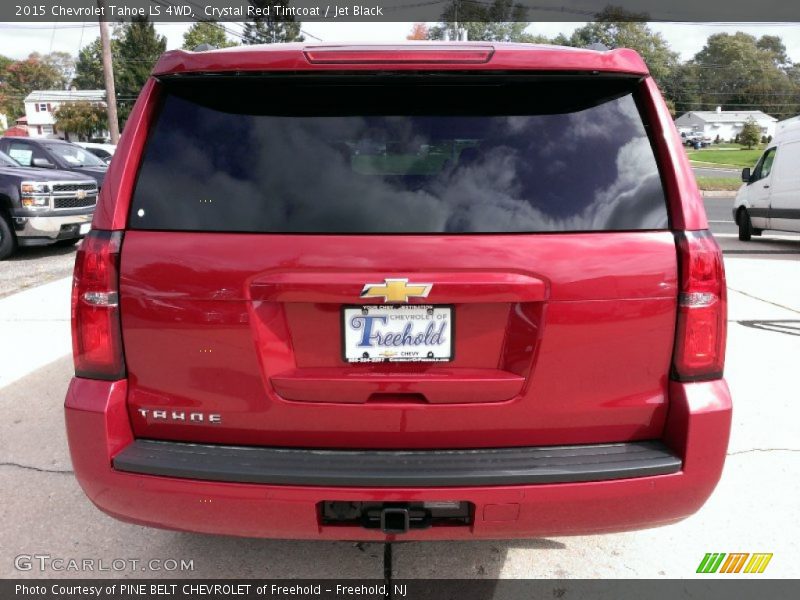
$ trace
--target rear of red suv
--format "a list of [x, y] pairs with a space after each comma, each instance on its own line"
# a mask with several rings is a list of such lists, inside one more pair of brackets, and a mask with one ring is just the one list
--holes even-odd
[[527, 45], [423, 44], [392, 47], [292, 45], [164, 54], [133, 110], [101, 195], [92, 231], [78, 253], [73, 290], [74, 377], [66, 397], [66, 423], [75, 472], [88, 497], [102, 510], [122, 520], [165, 528], [246, 536], [364, 540], [502, 538], [617, 531], [673, 522], [694, 513], [711, 494], [723, 467], [731, 420], [730, 396], [723, 378], [727, 299], [721, 253], [707, 229], [702, 202], [665, 104], [640, 57], [630, 50], [600, 52]]

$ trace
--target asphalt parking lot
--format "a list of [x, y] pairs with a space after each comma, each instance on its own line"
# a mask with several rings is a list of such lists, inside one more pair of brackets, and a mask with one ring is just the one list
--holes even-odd
[[[523, 541], [404, 543], [393, 545], [391, 571], [393, 578], [538, 578], [628, 578], [691, 577], [706, 552], [769, 552], [775, 554], [766, 573], [770, 577], [799, 577], [800, 571], [796, 558], [800, 549], [797, 501], [800, 496], [800, 443], [797, 432], [800, 409], [796, 370], [800, 347], [800, 236], [769, 233], [748, 243], [739, 242], [730, 217], [730, 198], [706, 199], [711, 226], [725, 252], [729, 291], [729, 330], [726, 375], [734, 397], [734, 423], [727, 464], [721, 482], [709, 502], [695, 515], [675, 525], [642, 531], [608, 535], [546, 538]], [[324, 577], [376, 579], [384, 578], [384, 547], [380, 544], [282, 541], [234, 538], [156, 530], [120, 523], [99, 512], [87, 500], [72, 477], [60, 408], [71, 373], [69, 318], [69, 278], [75, 249], [28, 250], [0, 266], [0, 465], [3, 492], [0, 513], [0, 578], [109, 576], [109, 572], [79, 573], [16, 569], [15, 556], [45, 554], [52, 557], [102, 559], [182, 559], [194, 561], [192, 572], [124, 570], [112, 575], [128, 577], [238, 577], [281, 578]]]

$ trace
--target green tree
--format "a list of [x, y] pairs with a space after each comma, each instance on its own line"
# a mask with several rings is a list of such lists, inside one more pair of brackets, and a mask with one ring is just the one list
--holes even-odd
[[0, 85], [4, 84], [5, 78], [5, 74], [6, 70], [9, 66], [15, 62], [14, 60], [3, 55], [0, 55]]
[[675, 112], [679, 115], [691, 111], [704, 110], [703, 99], [697, 84], [699, 68], [695, 65], [690, 63], [684, 63], [676, 66], [671, 72], [661, 83], [664, 96], [674, 104]]
[[791, 66], [791, 60], [789, 59], [785, 45], [779, 36], [769, 35], [764, 35], [755, 43], [758, 49], [765, 51], [771, 55], [776, 66], [780, 68], [785, 69]]
[[135, 18], [129, 23], [124, 24], [114, 32], [118, 36], [117, 55], [118, 59], [114, 67], [119, 118], [122, 126], [126, 120], [139, 93], [149, 77], [155, 64], [160, 56], [166, 49], [166, 38], [156, 33], [154, 25], [145, 18]]
[[745, 123], [738, 137], [741, 144], [745, 145], [749, 150], [758, 144], [761, 138], [761, 129], [753, 118], [751, 116]]
[[94, 132], [105, 130], [107, 126], [107, 116], [105, 107], [85, 101], [60, 104], [55, 113], [56, 127], [61, 131], [77, 134], [79, 138], [86, 139], [90, 138]]
[[[82, 48], [79, 52], [75, 68], [75, 75], [73, 79], [72, 84], [79, 89], [103, 89], [105, 85], [102, 63], [101, 44], [99, 36], [92, 42]], [[112, 36], [111, 43], [112, 62], [115, 72], [118, 68], [119, 40]]]
[[7, 68], [14, 63], [14, 60], [0, 54], [0, 113], [7, 114], [12, 111], [9, 106], [10, 102], [10, 98], [5, 90], [5, 83], [7, 75]]
[[[252, 22], [246, 22], [244, 26], [243, 44], [261, 44], [295, 42], [301, 42], [305, 39], [301, 32], [301, 23], [295, 21], [292, 16], [275, 16], [273, 7], [268, 16], [254, 18]], [[286, 8], [290, 5], [290, 0], [248, 0], [250, 5], [261, 9], [278, 6]]]
[[523, 20], [526, 8], [509, 0], [493, 0], [491, 4], [471, 1], [453, 0], [444, 11], [439, 24], [430, 28], [427, 35], [430, 40], [443, 40], [447, 35], [453, 40], [458, 39], [459, 33], [456, 28], [466, 30], [468, 40], [474, 41], [518, 42], [525, 43], [550, 43], [547, 38], [530, 34], [525, 31], [530, 23]]
[[225, 30], [215, 21], [200, 21], [193, 24], [188, 31], [184, 33], [183, 49], [192, 50], [202, 44], [209, 44], [218, 48], [224, 48], [239, 45], [227, 38]]
[[696, 68], [696, 77], [693, 87], [697, 90], [704, 106], [709, 109], [718, 106], [741, 110], [761, 110], [780, 119], [795, 115], [800, 109], [800, 87], [792, 76], [792, 68], [782, 56], [783, 45], [772, 36], [765, 36], [758, 40], [753, 36], [739, 31], [734, 34], [721, 33], [710, 36], [705, 45], [695, 56], [691, 62]]
[[587, 47], [593, 44], [602, 44], [610, 49], [623, 48], [630, 48], [637, 51], [642, 56], [652, 76], [663, 90], [675, 68], [679, 65], [679, 55], [671, 49], [668, 43], [661, 34], [651, 30], [646, 21], [648, 15], [627, 12], [615, 7], [610, 7], [595, 16], [595, 20], [575, 30], [569, 38], [563, 39], [567, 45], [577, 47]]

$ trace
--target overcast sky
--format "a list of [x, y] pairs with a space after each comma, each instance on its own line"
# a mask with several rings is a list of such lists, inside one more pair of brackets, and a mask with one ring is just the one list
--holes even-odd
[[[14, 23], [0, 22], [0, 54], [16, 59], [23, 58], [32, 52], [47, 53], [51, 51], [64, 51], [76, 55], [79, 48], [91, 42], [99, 35], [97, 23]], [[708, 36], [714, 33], [744, 31], [757, 36], [768, 34], [778, 35], [782, 38], [793, 61], [800, 62], [800, 23], [784, 24], [732, 24], [720, 25], [698, 24], [654, 23], [650, 26], [663, 34], [673, 49], [680, 53], [682, 59], [689, 59], [702, 48]], [[325, 42], [392, 42], [404, 40], [411, 28], [412, 23], [307, 23], [302, 26], [308, 41], [316, 41], [315, 37]], [[190, 23], [156, 23], [156, 29], [168, 39], [167, 49], [179, 48], [183, 41], [183, 34], [189, 27]], [[582, 23], [535, 23], [527, 30], [535, 34], [543, 34], [551, 37], [561, 33], [569, 34]], [[225, 23], [225, 27], [233, 34], [241, 35], [242, 25], [238, 23]]]

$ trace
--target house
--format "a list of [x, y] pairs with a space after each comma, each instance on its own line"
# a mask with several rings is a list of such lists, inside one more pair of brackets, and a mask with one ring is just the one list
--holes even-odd
[[[31, 92], [24, 101], [29, 137], [37, 137], [69, 139], [69, 132], [57, 131], [55, 112], [61, 104], [73, 102], [88, 102], [105, 106], [106, 90], [41, 90]], [[98, 137], [105, 137], [108, 132], [98, 132]]]
[[761, 111], [724, 111], [718, 106], [715, 111], [694, 111], [683, 114], [675, 120], [676, 127], [680, 130], [701, 133], [705, 136], [715, 140], [719, 136], [720, 140], [731, 141], [740, 133], [745, 123], [752, 118], [761, 129], [762, 136], [775, 137], [777, 119], [766, 114]]

